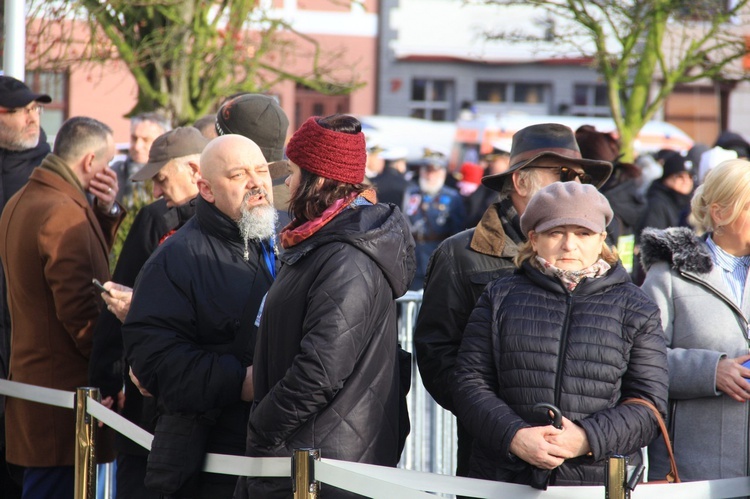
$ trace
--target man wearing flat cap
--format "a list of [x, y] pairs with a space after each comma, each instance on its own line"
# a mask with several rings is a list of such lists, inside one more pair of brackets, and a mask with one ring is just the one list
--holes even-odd
[[[10, 76], [0, 76], [0, 172], [0, 214], [10, 197], [18, 191], [27, 181], [32, 171], [50, 151], [46, 136], [40, 125], [42, 105], [52, 102], [49, 95], [36, 93], [22, 82]], [[7, 379], [9, 352], [10, 330], [10, 319], [7, 307], [4, 272], [0, 266], [0, 378]], [[4, 397], [0, 396], [0, 484], [10, 482], [3, 477], [6, 473], [4, 445]]]
[[[156, 248], [191, 218], [195, 212], [195, 199], [198, 194], [197, 182], [200, 177], [200, 155], [209, 141], [195, 127], [181, 127], [165, 133], [155, 139], [150, 148], [148, 160], [130, 180], [137, 181], [152, 180], [154, 202], [144, 207], [138, 212], [122, 248], [111, 282], [104, 283], [112, 295], [101, 294], [109, 308], [103, 310], [94, 329], [93, 352], [89, 367], [90, 385], [99, 387], [104, 397], [120, 398], [120, 414], [153, 434], [156, 414], [155, 399], [142, 396], [127, 375], [129, 367], [124, 358], [121, 322], [129, 305], [136, 278], [143, 265]], [[159, 493], [147, 489], [144, 484], [148, 451], [118, 433], [116, 438], [117, 460], [117, 498], [158, 499]]]
[[[415, 331], [415, 344], [418, 365], [423, 382], [428, 391], [441, 406], [455, 413], [455, 408], [450, 388], [462, 335], [470, 314], [486, 285], [491, 281], [514, 270], [513, 258], [517, 255], [518, 246], [526, 240], [520, 226], [520, 218], [534, 193], [555, 181], [572, 181], [594, 184], [598, 189], [611, 174], [612, 166], [609, 162], [583, 159], [571, 128], [562, 125], [549, 123], [530, 126], [518, 131], [513, 137], [510, 155], [510, 166], [506, 171], [486, 176], [482, 180], [483, 185], [499, 193], [498, 201], [489, 207], [476, 227], [457, 234], [445, 240], [432, 255], [427, 272], [423, 300]], [[459, 420], [458, 425], [458, 455], [457, 476], [468, 476], [472, 439]]]

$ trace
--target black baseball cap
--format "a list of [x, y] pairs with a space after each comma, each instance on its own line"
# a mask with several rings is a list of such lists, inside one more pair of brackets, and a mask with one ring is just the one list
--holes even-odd
[[0, 77], [0, 106], [7, 108], [18, 108], [27, 106], [30, 102], [35, 101], [43, 103], [50, 103], [52, 100], [49, 95], [32, 92], [30, 88], [22, 82], [12, 77], [4, 75]]

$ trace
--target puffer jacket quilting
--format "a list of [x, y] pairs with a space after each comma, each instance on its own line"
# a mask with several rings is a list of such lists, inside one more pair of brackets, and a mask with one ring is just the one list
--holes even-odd
[[558, 405], [564, 416], [584, 427], [593, 454], [566, 461], [553, 475], [551, 484], [562, 485], [603, 484], [605, 459], [615, 454], [631, 455], [631, 463], [639, 462], [638, 449], [649, 443], [657, 434], [656, 424], [646, 408], [619, 404], [622, 398], [635, 397], [648, 399], [664, 414], [666, 410], [667, 378], [665, 345], [659, 321], [658, 307], [631, 282], [620, 263], [602, 278], [585, 280], [570, 294], [557, 280], [544, 275], [527, 263], [517, 273], [499, 279], [488, 286], [469, 320], [459, 354], [456, 378], [452, 386], [459, 417], [476, 438], [472, 459], [472, 476], [516, 483], [530, 483], [531, 466], [509, 454], [510, 444], [518, 429], [547, 423], [545, 414], [532, 412], [535, 403], [546, 402]]
[[[248, 425], [248, 455], [257, 457], [290, 456], [295, 448], [319, 448], [323, 457], [374, 464], [395, 466], [398, 461], [398, 390], [396, 298], [404, 294], [415, 271], [413, 240], [404, 218], [396, 206], [380, 204], [347, 209], [312, 236], [296, 246], [287, 249], [282, 258], [284, 264], [267, 297], [260, 328], [254, 363], [255, 401]], [[241, 497], [287, 497], [290, 492], [289, 480], [250, 479], [240, 481]], [[329, 487], [326, 497], [338, 497]]]

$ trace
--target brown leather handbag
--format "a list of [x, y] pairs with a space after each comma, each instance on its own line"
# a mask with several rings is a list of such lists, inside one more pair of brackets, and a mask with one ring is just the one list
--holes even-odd
[[670, 470], [667, 474], [664, 480], [651, 480], [646, 484], [669, 483], [677, 483], [681, 482], [678, 472], [673, 450], [665, 422], [657, 408], [650, 402], [644, 399], [636, 398], [627, 398], [622, 401], [621, 404], [631, 404], [642, 405], [650, 409], [650, 410], [656, 419], [662, 434], [670, 461]]

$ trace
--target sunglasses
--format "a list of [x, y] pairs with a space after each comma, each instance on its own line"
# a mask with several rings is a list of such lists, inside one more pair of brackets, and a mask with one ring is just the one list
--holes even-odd
[[530, 167], [533, 168], [557, 170], [561, 181], [563, 182], [574, 181], [577, 177], [581, 184], [592, 184], [593, 180], [592, 176], [586, 173], [579, 172], [570, 167], [562, 166], [537, 166], [535, 165]]

